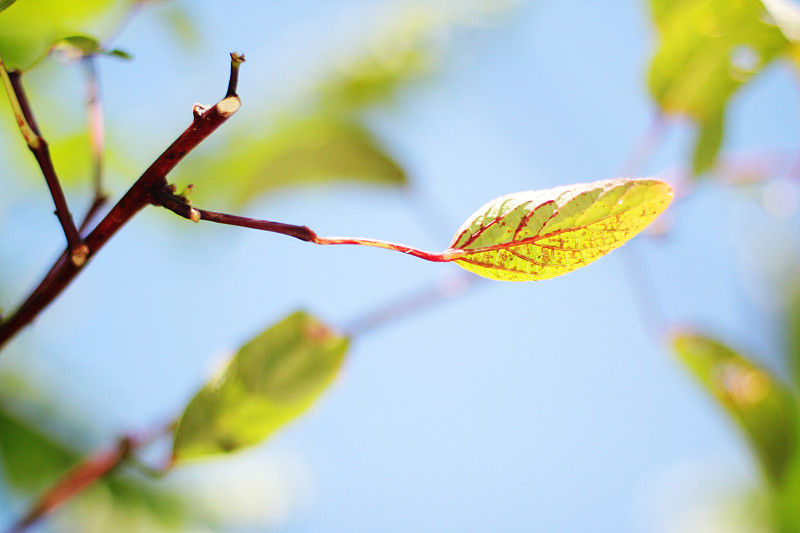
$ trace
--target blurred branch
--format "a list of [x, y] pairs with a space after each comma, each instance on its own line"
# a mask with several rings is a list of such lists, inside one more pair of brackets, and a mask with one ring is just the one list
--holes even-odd
[[654, 153], [661, 143], [667, 126], [667, 122], [663, 114], [656, 112], [652, 118], [647, 128], [637, 141], [633, 146], [622, 165], [618, 174], [620, 176], [634, 176], [641, 173]]
[[87, 89], [87, 113], [88, 131], [90, 140], [92, 159], [94, 191], [93, 201], [78, 230], [82, 232], [86, 229], [93, 218], [108, 199], [102, 187], [103, 163], [105, 144], [103, 107], [99, 89], [99, 83], [94, 55], [82, 57], [82, 63], [85, 70]]
[[486, 285], [486, 280], [476, 275], [466, 272], [460, 271], [447, 276], [435, 284], [423, 288], [371, 311], [352, 321], [342, 328], [350, 337], [359, 336], [385, 325], [451, 299], [458, 297], [479, 284]]
[[241, 106], [240, 98], [229, 95], [213, 106], [209, 107], [195, 105], [193, 109], [194, 119], [188, 128], [156, 160], [141, 176], [105, 217], [87, 236], [84, 241], [86, 253], [82, 262], [75, 262], [66, 252], [60, 256], [49, 272], [21, 306], [6, 320], [0, 324], [0, 348], [28, 324], [64, 290], [79, 273], [85, 265], [114, 234], [137, 213], [149, 204], [154, 202], [153, 192], [161, 190], [167, 185], [166, 176], [184, 157], [232, 116]]
[[8, 533], [21, 533], [106, 475], [128, 456], [137, 445], [136, 441], [129, 437], [122, 437], [114, 448], [101, 451], [89, 457], [80, 463], [41, 496], [22, 518], [8, 530]]

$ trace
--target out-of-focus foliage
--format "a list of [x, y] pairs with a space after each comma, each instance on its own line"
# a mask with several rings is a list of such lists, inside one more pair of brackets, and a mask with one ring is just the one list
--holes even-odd
[[459, 266], [488, 278], [509, 281], [526, 281], [546, 279], [565, 274], [594, 261], [628, 241], [652, 222], [665, 210], [672, 200], [672, 188], [664, 182], [650, 179], [614, 179], [509, 195], [493, 200], [477, 210], [457, 232], [446, 254], [453, 254]]
[[672, 336], [673, 348], [683, 363], [740, 427], [757, 458], [770, 486], [765, 492], [771, 516], [768, 524], [763, 524], [768, 530], [788, 533], [800, 530], [800, 514], [796, 504], [800, 496], [800, 446], [798, 442], [798, 430], [800, 426], [800, 412], [796, 390], [781, 382], [764, 369], [721, 342], [699, 333], [686, 331]]
[[65, 55], [69, 59], [77, 59], [84, 56], [101, 55], [105, 55], [131, 60], [132, 56], [122, 50], [114, 49], [109, 50], [103, 47], [101, 43], [96, 39], [92, 37], [81, 35], [76, 35], [56, 41], [51, 47], [51, 50]]
[[2, 11], [6, 9], [16, 1], [17, 0], [0, 0], [0, 11]]
[[52, 45], [59, 40], [78, 35], [103, 36], [118, 24], [134, 3], [134, 0], [77, 0], [66, 2], [58, 0], [23, 0], [16, 3], [0, 15], [0, 53], [9, 69], [26, 69], [45, 56]]
[[685, 332], [674, 336], [672, 340], [674, 349], [684, 364], [742, 428], [760, 461], [762, 467], [770, 480], [778, 484], [782, 482], [797, 451], [799, 415], [797, 399], [788, 387], [773, 377], [769, 373], [721, 342], [697, 333]]
[[405, 171], [382, 147], [373, 134], [358, 122], [329, 115], [316, 115], [307, 118], [289, 117], [279, 121], [271, 131], [262, 131], [258, 136], [247, 136], [235, 131], [220, 150], [226, 157], [199, 156], [191, 158], [176, 175], [191, 175], [194, 184], [198, 185], [194, 199], [200, 202], [213, 202], [216, 206], [228, 200], [239, 206], [261, 195], [283, 187], [326, 182], [335, 179], [348, 179], [374, 185], [403, 185], [406, 181]]
[[651, 62], [648, 77], [651, 92], [663, 113], [687, 115], [696, 121], [699, 130], [692, 158], [692, 167], [695, 174], [701, 174], [712, 167], [723, 141], [726, 108], [732, 95], [780, 55], [797, 58], [798, 42], [798, 6], [779, 0], [764, 2], [757, 0], [649, 0], [658, 36], [658, 49]]
[[[293, 113], [284, 112], [279, 116], [262, 116], [246, 121], [240, 120], [226, 128], [226, 146], [214, 152], [196, 154], [176, 169], [175, 178], [190, 181], [196, 185], [194, 199], [201, 204], [213, 200], [215, 206], [229, 198], [239, 205], [282, 187], [336, 181], [354, 181], [370, 185], [402, 186], [407, 182], [406, 173], [369, 128], [362, 113], [377, 104], [388, 102], [403, 88], [432, 74], [441, 65], [448, 34], [460, 21], [436, 7], [418, 7], [398, 16], [359, 51], [349, 58], [338, 61], [336, 67], [324, 75]], [[225, 159], [218, 157], [219, 153], [226, 153]]]
[[260, 442], [285, 424], [306, 411], [338, 374], [348, 346], [348, 339], [305, 313], [297, 312], [269, 328], [241, 347], [221, 374], [210, 381], [189, 403], [176, 429], [174, 443], [174, 457], [179, 460], [199, 458], [233, 451]]
[[[117, 531], [119, 524], [129, 524], [127, 531], [178, 531], [186, 524], [184, 505], [177, 496], [150, 483], [121, 474], [111, 474], [78, 496], [69, 514], [70, 523], [85, 532]], [[31, 496], [37, 496], [49, 487], [81, 460], [84, 454], [37, 428], [21, 417], [0, 406], [0, 463], [5, 481], [18, 492]]]

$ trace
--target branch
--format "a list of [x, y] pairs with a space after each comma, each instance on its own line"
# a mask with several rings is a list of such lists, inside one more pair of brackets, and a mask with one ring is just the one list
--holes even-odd
[[71, 261], [79, 265], [86, 261], [87, 250], [81, 240], [79, 233], [68, 207], [67, 201], [53, 165], [48, 146], [41, 134], [21, 83], [21, 75], [18, 71], [8, 72], [0, 57], [0, 72], [7, 92], [19, 127], [22, 134], [39, 165], [52, 196], [55, 206], [55, 213], [63, 229], [67, 242]]
[[128, 456], [131, 451], [138, 443], [128, 437], [123, 437], [112, 449], [104, 450], [89, 457], [80, 463], [41, 496], [23, 517], [10, 529], [7, 533], [20, 533], [62, 505], [106, 475]]
[[142, 464], [133, 454], [174, 430], [176, 422], [172, 421], [168, 424], [163, 424], [140, 434], [122, 436], [114, 447], [102, 450], [86, 458], [68, 472], [38, 498], [21, 519], [17, 521], [7, 533], [20, 533], [28, 528], [103, 478], [124, 461], [150, 476], [159, 478], [165, 475], [172, 467], [171, 456], [165, 466], [155, 469]]
[[166, 185], [166, 176], [185, 156], [233, 115], [241, 107], [241, 100], [236, 96], [227, 96], [214, 106], [208, 107], [195, 105], [193, 109], [194, 119], [190, 125], [176, 140], [141, 176], [98, 225], [85, 238], [86, 253], [83, 262], [77, 263], [69, 258], [66, 253], [61, 255], [46, 276], [17, 310], [0, 325], [0, 348], [29, 323], [63, 291], [80, 272], [86, 264], [115, 233], [137, 213], [146, 206], [155, 202], [153, 192], [163, 190]]

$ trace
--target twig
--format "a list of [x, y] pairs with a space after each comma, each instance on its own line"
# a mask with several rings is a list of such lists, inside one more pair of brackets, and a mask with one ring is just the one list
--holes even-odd
[[388, 323], [392, 323], [402, 318], [438, 304], [460, 296], [470, 289], [478, 284], [488, 285], [485, 279], [465, 271], [459, 271], [447, 276], [434, 285], [425, 287], [415, 292], [369, 312], [347, 324], [342, 329], [349, 336], [360, 336]]
[[87, 248], [83, 243], [68, 207], [67, 201], [52, 162], [47, 143], [41, 134], [21, 83], [21, 75], [19, 71], [8, 72], [0, 57], [0, 72], [22, 135], [40, 167], [55, 204], [55, 213], [63, 229], [66, 238], [71, 261], [79, 265], [86, 261]]
[[102, 183], [105, 143], [103, 106], [100, 95], [98, 75], [94, 56], [89, 55], [82, 58], [82, 62], [85, 71], [87, 88], [87, 114], [88, 130], [91, 148], [94, 192], [93, 200], [79, 228], [79, 232], [83, 233], [99, 210], [106, 202], [108, 198], [103, 190]]
[[174, 430], [176, 422], [172, 421], [167, 424], [162, 424], [148, 431], [134, 435], [127, 435], [119, 439], [111, 449], [104, 449], [88, 457], [73, 468], [38, 498], [25, 514], [7, 533], [20, 533], [40, 520], [107, 475], [123, 461], [153, 477], [163, 477], [172, 467], [171, 457], [164, 467], [157, 469], [150, 468], [140, 462], [132, 453], [145, 447]]
[[648, 126], [645, 132], [634, 145], [621, 167], [618, 175], [627, 177], [636, 175], [641, 172], [661, 142], [666, 128], [667, 123], [665, 118], [660, 112], [656, 112]]
[[62, 292], [79, 273], [85, 265], [114, 234], [137, 213], [146, 206], [154, 202], [153, 192], [161, 190], [166, 186], [166, 176], [185, 156], [233, 115], [242, 106], [239, 97], [231, 96], [223, 99], [214, 106], [206, 107], [195, 105], [193, 109], [194, 119], [190, 125], [176, 140], [142, 175], [94, 229], [87, 236], [84, 241], [87, 248], [84, 262], [78, 264], [63, 254], [58, 258], [48, 274], [17, 310], [0, 325], [0, 348], [29, 323]]

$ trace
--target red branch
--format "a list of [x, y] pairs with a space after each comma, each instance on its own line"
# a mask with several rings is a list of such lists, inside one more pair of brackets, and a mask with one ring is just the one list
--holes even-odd
[[[85, 239], [86, 251], [85, 261], [91, 259], [110, 238], [128, 221], [145, 206], [153, 202], [153, 192], [163, 189], [166, 185], [166, 176], [186, 155], [212, 133], [237, 111], [241, 104], [237, 95], [225, 98], [215, 105], [207, 108], [197, 105], [193, 108], [194, 119], [191, 124], [177, 139], [142, 175], [95, 228]], [[86, 263], [77, 264], [68, 258], [66, 253], [61, 255], [45, 278], [34, 290], [23, 304], [6, 320], [0, 326], [0, 348], [30, 322], [63, 291], [84, 267]]]

